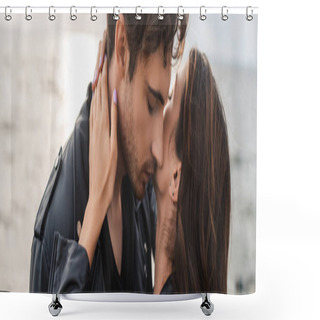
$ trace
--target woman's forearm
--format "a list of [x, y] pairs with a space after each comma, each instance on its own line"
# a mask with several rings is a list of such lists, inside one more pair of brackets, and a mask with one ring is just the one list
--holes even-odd
[[159, 214], [157, 221], [156, 240], [155, 270], [154, 293], [159, 295], [165, 283], [172, 272], [172, 261], [169, 256], [169, 254], [171, 251], [169, 248], [171, 247], [170, 242], [174, 239], [171, 239], [168, 231], [171, 230], [167, 228], [167, 224], [160, 220]]
[[89, 259], [90, 268], [92, 263], [97, 243], [101, 230], [103, 222], [102, 217], [106, 216], [102, 213], [104, 207], [97, 202], [94, 202], [89, 200], [86, 208], [83, 223], [80, 234], [78, 243], [85, 248]]

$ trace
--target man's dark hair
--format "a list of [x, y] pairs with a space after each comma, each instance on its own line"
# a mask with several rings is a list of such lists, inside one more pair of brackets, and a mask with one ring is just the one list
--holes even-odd
[[[164, 66], [165, 67], [167, 63], [166, 59], [168, 52], [172, 52], [172, 59], [179, 59], [183, 52], [188, 21], [188, 15], [184, 15], [184, 19], [182, 20], [177, 19], [177, 15], [171, 14], [165, 15], [163, 20], [159, 20], [157, 14], [147, 14], [143, 15], [141, 20], [137, 21], [134, 14], [124, 14], [124, 21], [130, 54], [129, 67], [129, 80], [132, 80], [135, 69], [137, 58], [147, 58], [158, 49], [161, 45], [163, 46]], [[113, 14], [107, 14], [107, 29], [106, 52], [108, 61], [111, 61], [114, 50], [115, 36], [116, 22], [113, 18]], [[176, 45], [174, 42], [176, 38]]]

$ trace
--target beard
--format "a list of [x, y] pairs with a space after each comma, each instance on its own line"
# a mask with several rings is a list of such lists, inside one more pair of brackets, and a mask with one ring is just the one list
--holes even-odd
[[130, 181], [134, 191], [135, 197], [141, 200], [144, 196], [146, 184], [140, 176], [143, 172], [143, 170], [139, 170], [139, 159], [137, 149], [137, 135], [134, 129], [133, 118], [132, 87], [127, 78], [122, 92], [123, 102], [121, 108], [119, 108], [120, 113], [119, 122], [119, 134], [120, 144], [122, 151], [124, 164]]

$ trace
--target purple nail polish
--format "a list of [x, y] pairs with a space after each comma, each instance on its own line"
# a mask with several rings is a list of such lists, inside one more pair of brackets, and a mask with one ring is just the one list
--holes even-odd
[[103, 58], [102, 60], [103, 57], [101, 55], [99, 63], [99, 69], [101, 69]]
[[116, 105], [117, 103], [117, 94], [116, 89], [114, 89], [113, 94], [113, 100]]

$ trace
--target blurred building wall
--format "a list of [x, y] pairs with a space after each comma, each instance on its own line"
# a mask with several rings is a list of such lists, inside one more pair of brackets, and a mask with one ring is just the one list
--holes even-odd
[[94, 23], [87, 17], [81, 16], [74, 22], [69, 19], [69, 15], [60, 15], [54, 22], [49, 21], [47, 14], [36, 14], [30, 22], [26, 21], [23, 16], [14, 16], [10, 22], [0, 19], [0, 131], [0, 290], [17, 291], [28, 291], [31, 248], [35, 218], [49, 175], [60, 146], [64, 144], [71, 133], [76, 117], [86, 96], [87, 86], [93, 77], [98, 45], [107, 21], [101, 17]]

